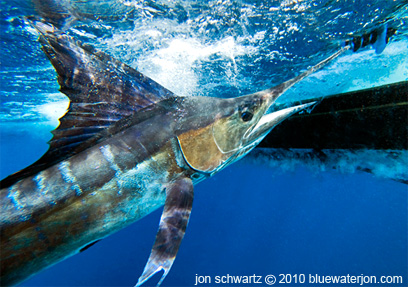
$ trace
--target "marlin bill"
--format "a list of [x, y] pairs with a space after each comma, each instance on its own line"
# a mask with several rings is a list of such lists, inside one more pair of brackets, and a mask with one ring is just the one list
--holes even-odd
[[1, 285], [15, 285], [46, 268], [77, 253], [96, 242], [136, 221], [164, 205], [156, 237], [145, 268], [136, 285], [141, 285], [157, 272], [164, 271], [159, 284], [164, 280], [174, 261], [186, 230], [193, 203], [194, 185], [207, 178], [246, 155], [282, 120], [316, 103], [302, 104], [267, 113], [268, 108], [290, 87], [326, 64], [348, 49], [343, 48], [307, 71], [275, 87], [248, 95], [229, 99], [210, 97], [180, 97], [123, 63], [100, 51], [71, 37], [50, 24], [34, 19], [26, 19], [38, 32], [42, 49], [57, 72], [60, 89], [70, 100], [69, 108], [54, 131], [49, 150], [35, 163], [1, 181], [0, 206], [1, 222]]

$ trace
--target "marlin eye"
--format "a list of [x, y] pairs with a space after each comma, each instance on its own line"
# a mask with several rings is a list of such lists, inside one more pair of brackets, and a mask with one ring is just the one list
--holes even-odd
[[241, 114], [241, 119], [245, 122], [250, 121], [252, 119], [253, 115], [251, 112], [247, 111], [243, 112]]
[[250, 121], [253, 117], [255, 108], [256, 108], [252, 102], [247, 102], [240, 106], [239, 105], [238, 112], [239, 110], [239, 115], [242, 121], [246, 122]]

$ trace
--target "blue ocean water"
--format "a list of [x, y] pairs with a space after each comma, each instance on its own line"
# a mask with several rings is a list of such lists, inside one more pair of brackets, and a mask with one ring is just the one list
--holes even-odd
[[[399, 28], [399, 32], [380, 56], [368, 48], [354, 54], [350, 53], [290, 90], [283, 100], [301, 99], [376, 86], [408, 79], [407, 5], [405, 1], [345, 1], [183, 1], [172, 3], [165, 1], [103, 1], [111, 7], [112, 16], [101, 10], [92, 10], [98, 21], [90, 17], [88, 4], [80, 1], [61, 1], [71, 14], [74, 9], [79, 18], [68, 28], [70, 32], [138, 69], [174, 92], [184, 96], [206, 95], [228, 97], [258, 91], [289, 78], [339, 47], [340, 42], [354, 34], [358, 35], [385, 23]], [[215, 276], [232, 275], [271, 275], [288, 274], [351, 275], [402, 276], [406, 287], [408, 280], [408, 194], [407, 185], [361, 172], [341, 173], [333, 170], [317, 171], [300, 165], [288, 171], [249, 159], [244, 159], [196, 186], [193, 209], [188, 228], [176, 260], [163, 286], [194, 286], [196, 275], [212, 277], [213, 283], [205, 286], [224, 285], [214, 283]], [[51, 130], [58, 124], [57, 120], [65, 111], [67, 100], [59, 93], [54, 71], [41, 51], [35, 35], [18, 16], [39, 13], [26, 1], [2, 2], [1, 6], [1, 60], [0, 83], [1, 91], [0, 174], [2, 178], [32, 163], [46, 151]], [[142, 272], [152, 246], [161, 213], [160, 209], [131, 226], [99, 242], [91, 248], [56, 265], [24, 282], [21, 286], [133, 286]], [[127, 12], [120, 22], [112, 17]], [[158, 281], [157, 275], [147, 286]], [[113, 3], [127, 3], [124, 8]], [[126, 7], [134, 8], [131, 15]]]

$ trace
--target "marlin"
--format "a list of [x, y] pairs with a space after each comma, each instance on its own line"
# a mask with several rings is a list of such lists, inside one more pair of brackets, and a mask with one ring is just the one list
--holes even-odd
[[1, 285], [13, 285], [64, 259], [77, 253], [101, 239], [125, 227], [164, 205], [155, 241], [143, 272], [136, 285], [142, 284], [157, 272], [164, 271], [159, 283], [163, 281], [172, 266], [185, 233], [192, 207], [194, 192], [193, 186], [241, 158], [251, 150], [281, 121], [313, 104], [302, 104], [267, 113], [268, 108], [290, 87], [334, 59], [348, 48], [343, 48], [307, 71], [275, 87], [252, 94], [229, 99], [197, 96], [179, 97], [144, 75], [106, 54], [78, 41], [50, 24], [35, 19], [27, 20], [38, 32], [42, 48], [57, 72], [60, 89], [70, 100], [69, 108], [54, 131], [49, 150], [35, 163], [1, 181]]

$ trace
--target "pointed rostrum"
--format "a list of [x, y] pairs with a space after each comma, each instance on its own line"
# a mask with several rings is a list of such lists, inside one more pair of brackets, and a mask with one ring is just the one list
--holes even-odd
[[188, 178], [179, 178], [166, 189], [166, 199], [164, 209], [160, 221], [158, 232], [157, 231], [155, 242], [152, 248], [150, 256], [142, 274], [139, 279], [136, 286], [140, 286], [156, 273], [162, 270], [165, 271], [157, 285], [158, 287], [165, 278], [169, 271], [174, 261], [185, 233], [192, 207], [194, 192], [192, 181]]

